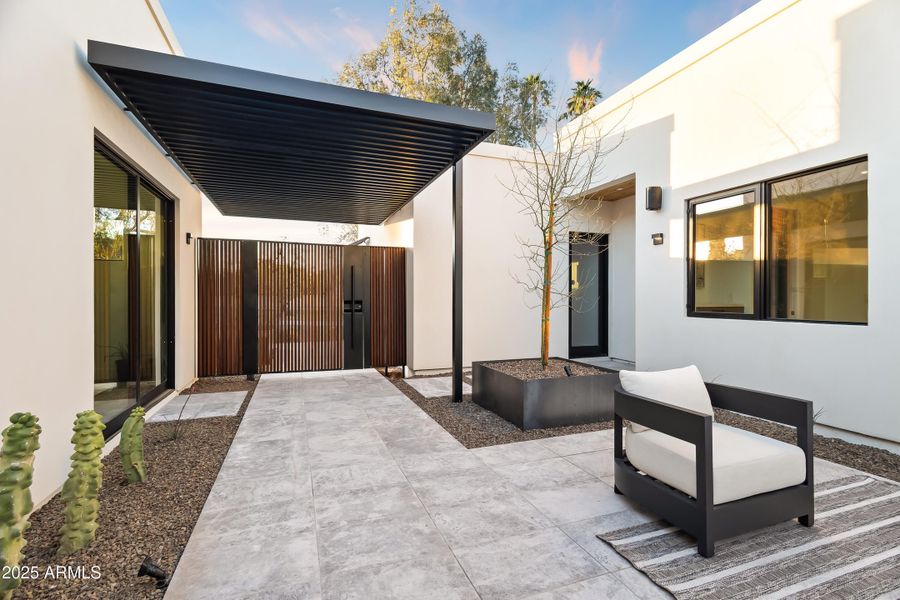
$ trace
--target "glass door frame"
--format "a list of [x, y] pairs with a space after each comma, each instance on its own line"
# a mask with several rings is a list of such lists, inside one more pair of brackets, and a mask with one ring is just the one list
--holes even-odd
[[[174, 389], [175, 373], [175, 267], [174, 262], [175, 242], [175, 205], [174, 196], [168, 192], [133, 161], [125, 157], [124, 153], [99, 133], [95, 131], [94, 149], [124, 171], [128, 176], [128, 206], [135, 209], [135, 231], [140, 239], [140, 220], [139, 191], [142, 185], [154, 194], [160, 199], [161, 217], [165, 230], [164, 262], [166, 295], [163, 301], [166, 313], [165, 334], [165, 347], [160, 350], [166, 353], [166, 368], [160, 384], [141, 394], [141, 326], [134, 327], [136, 338], [133, 342], [134, 347], [138, 349], [138, 358], [135, 362], [135, 383], [134, 406], [149, 407], [156, 403], [167, 389]], [[129, 408], [106, 423], [104, 435], [107, 439], [118, 432], [130, 412]], [[135, 314], [141, 315], [140, 274], [135, 281], [136, 290], [135, 299], [129, 298], [129, 304], [134, 303]], [[139, 272], [141, 263], [140, 246], [139, 241], [136, 245], [137, 251], [137, 267]]]
[[[569, 267], [568, 284], [569, 302], [568, 336], [569, 358], [578, 358], [608, 356], [609, 348], [609, 265], [609, 234], [602, 234], [586, 232], [569, 232]], [[598, 299], [596, 309], [599, 313], [598, 318], [598, 344], [593, 346], [572, 346], [573, 309], [572, 300], [572, 265], [573, 259], [572, 246], [577, 243], [584, 243], [586, 238], [594, 240], [598, 250], [598, 271], [603, 273], [598, 276]]]

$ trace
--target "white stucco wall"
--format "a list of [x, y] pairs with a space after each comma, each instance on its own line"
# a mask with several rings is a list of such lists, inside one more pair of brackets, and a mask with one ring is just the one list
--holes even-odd
[[[895, 230], [900, 220], [900, 207], [893, 189], [900, 155], [900, 88], [894, 75], [900, 72], [900, 50], [894, 26], [900, 21], [900, 3], [893, 0], [765, 0], [593, 109], [587, 117], [608, 124], [622, 121], [628, 130], [626, 143], [608, 158], [609, 178], [633, 172], [637, 175], [636, 252], [636, 356], [639, 369], [658, 369], [697, 363], [706, 379], [812, 399], [824, 424], [892, 440], [900, 440], [900, 371], [896, 364], [900, 349], [900, 313], [895, 309], [900, 292], [900, 263]], [[686, 316], [685, 230], [684, 213], [686, 199], [861, 155], [869, 157], [869, 325], [863, 326], [692, 318]], [[663, 211], [647, 213], [642, 206], [643, 190], [650, 185], [664, 186]], [[652, 246], [650, 233], [665, 232], [665, 245]]]
[[[463, 290], [464, 300], [463, 361], [468, 366], [472, 361], [539, 356], [540, 350], [540, 315], [537, 298], [526, 293], [513, 279], [513, 275], [525, 271], [517, 236], [534, 236], [536, 229], [508, 189], [513, 180], [513, 156], [526, 160], [531, 154], [521, 149], [482, 143], [463, 159]], [[417, 196], [412, 204], [414, 220], [412, 263], [411, 337], [410, 366], [415, 370], [445, 369], [451, 366], [452, 173], [448, 171]], [[609, 203], [586, 224], [579, 224], [579, 230], [603, 232], [619, 226], [618, 233], [612, 233], [611, 270], [615, 270], [619, 290], [625, 290], [614, 306], [627, 312], [633, 298], [633, 284], [629, 287], [622, 265], [633, 262], [633, 246], [625, 239], [634, 220], [631, 207]], [[568, 309], [558, 307], [551, 314], [551, 356], [568, 356]], [[627, 324], [610, 333], [611, 354], [628, 358], [633, 352], [633, 323], [629, 333]], [[566, 257], [561, 257], [557, 268], [568, 269]]]
[[604, 203], [598, 216], [601, 232], [609, 234], [608, 263], [609, 267], [608, 290], [608, 330], [609, 356], [634, 362], [635, 356], [635, 198], [624, 198], [619, 200]]
[[33, 495], [38, 503], [50, 496], [64, 481], [71, 452], [71, 428], [76, 412], [93, 408], [93, 156], [95, 128], [176, 196], [176, 384], [181, 388], [195, 379], [193, 246], [184, 245], [184, 232], [200, 232], [199, 195], [122, 108], [85, 61], [88, 38], [166, 52], [181, 52], [166, 22], [155, 0], [59, 2], [48, 0], [11, 0], [0, 3], [0, 71], [4, 90], [0, 97], [0, 179], [3, 183], [2, 207], [6, 226], [0, 240], [0, 258], [4, 279], [0, 302], [0, 360], [4, 390], [0, 397], [0, 417], [4, 422], [13, 411], [30, 411], [39, 416], [43, 431], [36, 459]]
[[[292, 220], [223, 216], [207, 197], [203, 196], [202, 203], [202, 226], [203, 236], [210, 238], [239, 239], [312, 243], [336, 243], [343, 226], [339, 224]], [[373, 245], [404, 245], [396, 239], [398, 234], [393, 230], [386, 232], [387, 227], [379, 225], [359, 225], [359, 238], [370, 237]], [[328, 227], [323, 231], [322, 226]]]

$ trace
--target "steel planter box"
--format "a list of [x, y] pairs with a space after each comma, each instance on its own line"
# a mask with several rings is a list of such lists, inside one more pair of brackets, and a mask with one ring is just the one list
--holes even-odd
[[[600, 373], [593, 375], [566, 377], [525, 381], [492, 368], [484, 362], [475, 362], [472, 367], [473, 387], [473, 401], [525, 430], [583, 424], [613, 419], [613, 390], [618, 381], [618, 373]], [[495, 363], [505, 361], [489, 361]]]

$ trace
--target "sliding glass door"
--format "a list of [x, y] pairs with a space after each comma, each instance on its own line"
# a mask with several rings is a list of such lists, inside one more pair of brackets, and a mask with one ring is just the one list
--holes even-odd
[[93, 244], [94, 266], [94, 405], [108, 425], [107, 434], [116, 431], [132, 407], [150, 403], [171, 385], [172, 344], [171, 309], [173, 297], [171, 251], [171, 202], [158, 193], [122, 162], [104, 148], [98, 147], [94, 154], [94, 223]]
[[139, 311], [140, 369], [140, 393], [142, 397], [157, 391], [166, 383], [168, 335], [166, 240], [166, 225], [164, 200], [142, 184], [139, 189], [140, 225], [138, 232], [140, 253]]

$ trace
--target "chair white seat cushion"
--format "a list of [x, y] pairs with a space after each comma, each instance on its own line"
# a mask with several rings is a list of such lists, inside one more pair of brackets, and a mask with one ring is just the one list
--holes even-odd
[[[721, 504], [803, 483], [806, 475], [805, 454], [800, 447], [715, 422], [712, 429], [713, 449], [713, 492], [714, 504]], [[638, 433], [626, 429], [625, 448], [628, 461], [639, 470], [691, 496], [696, 497], [695, 445], [654, 430], [645, 430]]]

